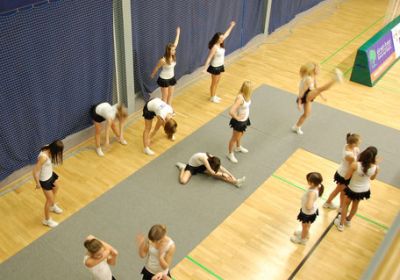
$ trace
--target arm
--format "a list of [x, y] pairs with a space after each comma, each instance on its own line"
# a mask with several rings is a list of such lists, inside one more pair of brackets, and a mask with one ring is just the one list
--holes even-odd
[[237, 97], [235, 101], [235, 102], [231, 108], [229, 112], [229, 115], [233, 118], [237, 120], [240, 117], [237, 114], [237, 113], [239, 106], [241, 106], [243, 102], [241, 99], [242, 98]]
[[153, 138], [163, 124], [164, 123], [164, 119], [163, 121], [160, 117], [157, 116], [157, 122], [153, 130], [150, 135], [150, 139]]
[[98, 259], [94, 258], [90, 256], [86, 259], [85, 264], [86, 266], [90, 268], [95, 266], [109, 257], [110, 253], [110, 250], [108, 249], [104, 249], [102, 257]]
[[234, 22], [236, 21], [231, 21], [231, 22], [228, 28], [223, 35], [224, 39], [225, 40], [230, 34], [232, 30], [236, 23]]
[[105, 146], [108, 147], [110, 143], [110, 134], [111, 126], [113, 122], [113, 120], [111, 119], [107, 119], [106, 124], [106, 130], [105, 135], [106, 133], [105, 138], [106, 136]]
[[171, 278], [167, 275], [165, 275], [161, 272], [158, 273], [152, 277], [152, 280], [171, 280]]
[[39, 176], [42, 166], [46, 160], [46, 157], [42, 155], [38, 158], [38, 160], [34, 167], [32, 171], [34, 180], [36, 185], [36, 189], [39, 188], [40, 188]]
[[214, 45], [209, 52], [209, 54], [206, 60], [204, 67], [203, 72], [206, 72], [211, 62], [211, 61], [215, 54], [217, 49], [217, 47], [218, 46]]
[[160, 260], [160, 266], [163, 268], [161, 269], [166, 269], [171, 265], [173, 256], [175, 252], [176, 248], [174, 243], [169, 249], [166, 253], [162, 248], [160, 251], [159, 262]]
[[357, 168], [357, 162], [354, 161], [350, 166], [350, 167], [345, 177], [346, 180], [350, 179], [352, 176], [354, 172]]
[[370, 179], [373, 180], [375, 179], [379, 172], [379, 166], [376, 166], [376, 170], [374, 174], [372, 175]]
[[345, 160], [349, 163], [350, 166], [355, 160], [356, 159], [352, 156], [345, 156]]
[[203, 158], [202, 161], [208, 172], [212, 175], [216, 175], [216, 172], [213, 170], [212, 169], [207, 159], [208, 158]]
[[317, 195], [313, 192], [309, 192], [307, 196], [307, 201], [306, 206], [307, 210], [311, 210], [313, 209], [313, 205], [316, 198], [315, 195]]
[[119, 121], [119, 134], [120, 132], [119, 138], [121, 142], [124, 138], [123, 135], [123, 133], [124, 128], [126, 121], [126, 119], [122, 120], [124, 121]]
[[180, 34], [180, 27], [177, 27], [176, 33], [176, 37], [174, 43], [175, 48], [177, 48], [179, 42]]
[[164, 58], [161, 58], [158, 62], [154, 69], [153, 70], [151, 74], [151, 78], [152, 80], [159, 69], [160, 68], [166, 63]]
[[234, 177], [226, 168], [221, 165], [220, 168], [220, 169], [222, 173], [221, 175], [223, 176], [223, 174], [227, 174], [229, 177], [234, 178]]
[[116, 255], [118, 255], [118, 251], [108, 243], [104, 241], [99, 239], [92, 235], [90, 235], [86, 237], [86, 240], [96, 239], [100, 241], [103, 245], [105, 249], [109, 249], [110, 251]]
[[143, 234], [138, 234], [136, 237], [136, 239], [138, 247], [139, 256], [142, 258], [146, 257], [148, 253], [149, 249], [149, 241], [145, 238]]

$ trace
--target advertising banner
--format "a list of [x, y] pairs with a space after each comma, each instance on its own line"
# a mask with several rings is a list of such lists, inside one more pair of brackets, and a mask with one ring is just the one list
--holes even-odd
[[371, 75], [371, 80], [373, 81], [377, 79], [396, 59], [396, 55], [394, 47], [392, 32], [388, 32], [380, 38], [375, 44], [368, 48], [367, 53], [369, 64], [369, 68]]

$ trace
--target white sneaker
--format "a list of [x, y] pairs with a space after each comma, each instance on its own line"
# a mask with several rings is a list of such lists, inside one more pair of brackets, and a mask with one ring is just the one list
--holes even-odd
[[307, 239], [302, 239], [301, 237], [295, 236], [291, 236], [290, 239], [292, 242], [297, 244], [304, 245], [307, 243]]
[[103, 157], [104, 155], [103, 151], [102, 151], [101, 147], [97, 148], [96, 147], [96, 152], [98, 156]]
[[171, 141], [175, 141], [176, 139], [175, 134], [173, 134], [171, 138]]
[[54, 205], [50, 207], [50, 211], [51, 211], [57, 214], [60, 214], [64, 211], [56, 204], [54, 204]]
[[241, 178], [237, 179], [237, 180], [235, 184], [236, 187], [240, 188], [243, 184], [245, 181], [246, 177], [244, 176]]
[[[351, 221], [347, 220], [347, 217], [345, 220], [345, 226], [350, 227], [351, 227]], [[341, 220], [341, 216], [339, 213], [338, 218], [340, 220]]]
[[174, 165], [176, 165], [176, 168], [177, 166], [179, 170], [182, 170], [186, 168], [186, 164], [185, 164], [181, 162], [178, 162]]
[[155, 155], [155, 152], [153, 151], [148, 147], [144, 148], [144, 153], [148, 155]]
[[302, 132], [301, 127], [297, 127], [295, 124], [292, 128], [292, 131], [296, 132], [298, 135], [303, 135], [303, 130]]
[[240, 147], [236, 147], [235, 150], [237, 152], [248, 153], [248, 149], [247, 149], [242, 146], [238, 146]]
[[216, 96], [212, 96], [210, 99], [211, 102], [216, 103], [220, 103], [221, 99]]
[[338, 206], [332, 203], [325, 202], [323, 205], [324, 208], [333, 209], [337, 209], [338, 207]]
[[344, 82], [344, 76], [342, 71], [337, 68], [335, 68], [335, 77], [337, 82], [342, 83]]
[[[302, 234], [302, 230], [296, 230], [294, 233], [295, 236], [299, 238], [301, 238]], [[309, 233], [305, 239], [307, 239], [308, 241], [309, 237]]]
[[233, 152], [229, 154], [228, 153], [227, 157], [230, 161], [234, 163], [238, 163], [238, 161], [235, 156]]
[[127, 145], [128, 144], [126, 140], [124, 139], [121, 140], [120, 138], [119, 143], [122, 145]]
[[42, 220], [42, 224], [46, 226], [48, 226], [52, 228], [56, 227], [57, 225], [58, 227], [58, 223], [53, 220], [50, 218], [47, 220]]
[[334, 221], [334, 225], [336, 226], [338, 230], [342, 232], [343, 230], [344, 232], [344, 225], [343, 225], [340, 223], [340, 219], [338, 218], [337, 217]]

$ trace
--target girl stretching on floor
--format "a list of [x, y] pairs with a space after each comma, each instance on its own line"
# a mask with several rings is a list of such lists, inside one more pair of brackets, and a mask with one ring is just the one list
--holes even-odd
[[346, 144], [343, 149], [342, 155], [342, 159], [338, 169], [334, 175], [334, 180], [337, 184], [336, 188], [332, 192], [327, 200], [323, 205], [324, 208], [335, 209], [338, 207], [331, 202], [340, 192], [340, 202], [339, 213], [342, 207], [344, 198], [344, 189], [348, 186], [350, 179], [346, 180], [345, 177], [346, 176], [351, 164], [356, 161], [359, 153], [360, 136], [358, 134], [348, 133], [346, 136]]
[[200, 152], [191, 156], [188, 165], [177, 161], [176, 165], [180, 171], [179, 180], [181, 184], [185, 184], [189, 182], [191, 176], [201, 173], [205, 174], [234, 185], [234, 186], [239, 187], [244, 183], [245, 177], [237, 179], [226, 169], [222, 166], [219, 158], [209, 154]]
[[300, 135], [304, 134], [301, 127], [306, 119], [311, 113], [311, 105], [315, 98], [319, 96], [326, 101], [326, 98], [321, 93], [331, 88], [336, 82], [343, 82], [343, 73], [339, 69], [335, 69], [335, 78], [321, 87], [317, 87], [317, 82], [316, 78], [320, 71], [318, 65], [314, 63], [308, 63], [301, 66], [300, 71], [300, 75], [301, 79], [299, 87], [299, 95], [296, 102], [299, 110], [301, 110], [301, 106], [303, 105], [303, 113], [300, 117], [297, 122], [292, 128], [293, 131]]
[[[339, 231], [344, 231], [344, 225], [349, 226], [351, 225], [351, 220], [357, 212], [360, 200], [369, 199], [370, 195], [371, 180], [375, 179], [379, 171], [376, 161], [377, 151], [376, 147], [370, 146], [360, 154], [357, 162], [353, 162], [350, 167], [346, 176], [346, 179], [350, 179], [349, 185], [344, 191], [345, 195], [341, 214], [335, 219], [334, 223]], [[348, 209], [350, 203], [352, 203], [350, 214], [347, 217]]]
[[245, 81], [242, 85], [239, 93], [233, 105], [230, 110], [229, 114], [232, 117], [230, 121], [230, 125], [233, 129], [232, 137], [229, 142], [228, 149], [229, 153], [227, 157], [231, 162], [236, 163], [238, 162], [234, 154], [234, 151], [238, 152], [247, 153], [248, 151], [247, 149], [241, 146], [241, 139], [247, 127], [251, 125], [249, 117], [249, 108], [251, 104], [251, 100], [252, 90], [250, 81]]
[[309, 238], [309, 230], [312, 224], [315, 220], [318, 214], [318, 198], [321, 197], [324, 191], [324, 187], [322, 184], [323, 179], [321, 174], [317, 172], [311, 172], [306, 175], [307, 182], [310, 188], [303, 194], [301, 201], [302, 206], [298, 215], [297, 218], [302, 224], [302, 231], [294, 231], [294, 236], [291, 236], [290, 240], [295, 243], [305, 245]]

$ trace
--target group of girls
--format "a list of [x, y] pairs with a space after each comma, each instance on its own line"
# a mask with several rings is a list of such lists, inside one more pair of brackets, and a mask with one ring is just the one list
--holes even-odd
[[[335, 218], [334, 223], [339, 231], [343, 231], [345, 226], [350, 226], [352, 219], [357, 212], [359, 203], [361, 200], [370, 198], [371, 180], [375, 179], [379, 171], [377, 163], [377, 151], [376, 147], [370, 146], [360, 153], [359, 147], [361, 140], [359, 134], [349, 133], [346, 136], [346, 143], [343, 148], [341, 162], [337, 170], [334, 175], [334, 181], [337, 185], [323, 205], [324, 208], [330, 209], [334, 209], [338, 208], [339, 215]], [[309, 238], [309, 231], [311, 224], [315, 221], [318, 214], [318, 198], [321, 197], [324, 191], [324, 187], [322, 183], [323, 179], [321, 174], [317, 172], [310, 172], [306, 177], [309, 188], [303, 195], [301, 201], [301, 208], [297, 218], [302, 224], [302, 230], [296, 231], [290, 239], [293, 242], [299, 244], [305, 244]], [[332, 203], [333, 199], [340, 193], [340, 208]], [[348, 216], [348, 209], [351, 203], [351, 209]]]
[[[170, 268], [174, 254], [176, 249], [174, 241], [167, 235], [167, 229], [165, 225], [156, 224], [152, 226], [146, 238], [143, 234], [138, 234], [136, 238], [139, 256], [146, 259], [145, 264], [141, 272], [142, 276], [142, 280], [171, 280]], [[118, 255], [118, 251], [109, 244], [99, 239], [92, 235], [89, 235], [84, 242], [84, 246], [87, 251], [84, 260], [84, 264], [92, 274], [94, 280], [115, 280], [109, 265], [115, 265]]]

